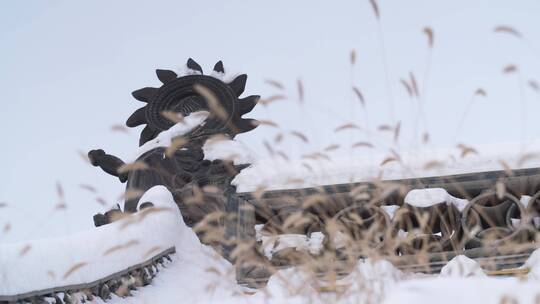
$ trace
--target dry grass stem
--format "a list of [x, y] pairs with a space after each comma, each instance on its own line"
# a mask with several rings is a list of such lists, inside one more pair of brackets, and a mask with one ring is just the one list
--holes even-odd
[[31, 245], [26, 245], [22, 247], [19, 252], [19, 256], [22, 257], [26, 255], [31, 249], [32, 248]]
[[394, 162], [399, 160], [395, 157], [391, 156], [392, 157], [386, 157], [380, 164], [380, 166], [383, 166], [391, 162]]
[[139, 170], [146, 170], [149, 168], [147, 164], [145, 162], [141, 161], [137, 161], [132, 163], [127, 163], [119, 167], [117, 171], [118, 171], [119, 174], [127, 173], [127, 172]]
[[112, 126], [111, 127], [111, 131], [125, 133], [129, 133], [129, 131], [126, 127], [122, 125], [117, 124]]
[[175, 124], [184, 122], [184, 116], [179, 113], [172, 111], [162, 111], [161, 114], [162, 116], [171, 122]]
[[114, 246], [106, 250], [103, 254], [103, 256], [107, 256], [117, 251], [119, 251], [127, 249], [140, 243], [136, 240], [131, 240], [127, 242], [126, 243]]
[[80, 184], [79, 187], [92, 193], [97, 193], [97, 190], [93, 186], [85, 184]]
[[339, 132], [344, 130], [355, 129], [362, 129], [359, 126], [353, 123], [348, 123], [343, 125], [342, 125], [333, 130], [335, 131], [333, 132]]
[[279, 128], [279, 125], [276, 123], [272, 121], [268, 120], [258, 120], [258, 125], [263, 125], [272, 127], [277, 128]]
[[194, 86], [194, 90], [198, 93], [205, 98], [206, 101], [211, 113], [215, 115], [220, 119], [223, 121], [226, 121], [228, 117], [227, 111], [222, 107], [219, 101], [212, 91], [205, 87], [199, 84], [195, 84]]
[[496, 27], [495, 26], [494, 32], [501, 33], [505, 33], [509, 34], [518, 38], [522, 38], [522, 37], [521, 33], [514, 28], [510, 26], [505, 25], [501, 25]]
[[299, 138], [301, 140], [305, 143], [308, 143], [309, 141], [307, 137], [307, 136], [302, 133], [298, 131], [292, 131], [289, 133], [295, 137]]
[[285, 95], [273, 95], [266, 98], [261, 99], [259, 102], [261, 104], [265, 106], [279, 100], [287, 99]]
[[516, 72], [518, 70], [517, 66], [513, 64], [510, 64], [508, 65], [503, 68], [503, 73], [506, 74], [510, 74]]
[[285, 88], [283, 84], [275, 80], [273, 80], [267, 79], [269, 80], [265, 80], [265, 84], [266, 83], [280, 90], [284, 90]]
[[304, 101], [304, 88], [303, 83], [301, 79], [298, 79], [297, 82], [297, 86], [298, 96], [300, 103], [303, 103]]
[[63, 277], [64, 281], [66, 279], [72, 274], [76, 271], [82, 268], [87, 265], [89, 265], [85, 262], [81, 262], [74, 264], [72, 267], [67, 270]]
[[169, 147], [166, 148], [165, 154], [167, 157], [171, 157], [181, 148], [186, 144], [188, 143], [188, 140], [186, 138], [182, 137], [177, 137], [173, 139]]
[[377, 19], [380, 19], [380, 12], [379, 7], [377, 1], [378, 0], [369, 0], [370, 3], [374, 14]]
[[355, 94], [362, 105], [364, 108], [365, 106], [365, 100], [363, 95], [359, 88], [355, 86], [354, 85], [352, 89]]
[[423, 30], [423, 31], [426, 35], [428, 39], [428, 44], [430, 48], [433, 48], [434, 42], [434, 36], [433, 29], [430, 27], [425, 27]]

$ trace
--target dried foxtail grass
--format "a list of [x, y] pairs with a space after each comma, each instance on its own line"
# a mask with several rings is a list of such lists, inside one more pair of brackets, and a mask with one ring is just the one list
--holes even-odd
[[108, 204], [108, 203], [105, 199], [101, 197], [97, 197], [96, 199], [96, 203], [97, 201], [100, 205], [104, 206], [107, 206]]
[[401, 128], [401, 121], [398, 121], [398, 122], [395, 128], [394, 129], [394, 142], [398, 142], [400, 136]]
[[393, 131], [393, 127], [389, 125], [385, 124], [384, 124], [382, 125], [381, 125], [377, 128], [379, 132], [380, 131], [387, 132], [391, 132]]
[[123, 164], [123, 165], [118, 168], [117, 172], [120, 174], [127, 173], [131, 171], [142, 170], [146, 170], [149, 168], [147, 164], [145, 162], [141, 161], [135, 161], [137, 162]]
[[517, 38], [522, 38], [522, 34], [514, 28], [510, 26], [506, 25], [500, 25], [496, 27], [495, 26], [494, 32], [499, 33], [504, 33], [509, 34]]
[[64, 200], [64, 191], [62, 186], [58, 181], [56, 184], [56, 190], [58, 198], [62, 201]]
[[297, 86], [298, 98], [301, 104], [302, 103], [304, 102], [304, 87], [303, 83], [301, 79], [297, 79]]
[[507, 162], [503, 160], [498, 160], [499, 163], [504, 170], [508, 176], [513, 176], [514, 174], [513, 170]]
[[289, 178], [284, 182], [287, 184], [302, 184], [304, 183], [304, 179], [298, 178]]
[[[259, 185], [255, 190], [252, 195], [257, 199], [261, 199], [268, 189], [268, 187], [266, 186]], [[246, 205], [242, 207], [249, 208], [255, 208], [250, 205]]]
[[424, 35], [425, 33], [428, 39], [428, 46], [431, 48], [433, 48], [434, 44], [434, 33], [432, 28], [430, 27], [426, 27], [423, 29]]
[[534, 91], [539, 92], [540, 92], [540, 85], [536, 80], [532, 79], [528, 81], [528, 86], [534, 90]]
[[277, 144], [281, 143], [282, 142], [284, 138], [283, 133], [278, 133], [274, 138], [274, 142]]
[[346, 130], [355, 129], [360, 130], [361, 128], [357, 125], [353, 123], [348, 123], [343, 125], [342, 125], [333, 130], [335, 131], [333, 132], [338, 132]]
[[290, 161], [290, 159], [285, 152], [281, 151], [275, 151], [275, 154], [282, 158], [282, 159], [286, 161]]
[[409, 73], [409, 78], [413, 95], [416, 97], [420, 97], [420, 95], [417, 83], [416, 78], [413, 72], [411, 70]]
[[410, 99], [411, 98], [415, 95], [414, 94], [411, 86], [406, 80], [402, 78], [401, 80], [400, 78], [400, 82], [405, 89]]
[[265, 140], [264, 139], [263, 144], [269, 155], [274, 155], [275, 153], [274, 149], [273, 149], [272, 145]]
[[80, 188], [88, 191], [89, 192], [93, 193], [97, 193], [97, 189], [94, 187], [90, 185], [86, 184], [80, 184], [79, 186]]
[[461, 152], [460, 153], [460, 157], [463, 158], [470, 154], [474, 155], [478, 155], [478, 151], [472, 147], [468, 146], [464, 144], [458, 144], [457, 147]]
[[19, 257], [23, 257], [24, 256], [31, 250], [32, 246], [28, 244], [24, 246], [19, 250]]
[[118, 219], [113, 219], [113, 220], [123, 219], [123, 223], [119, 226], [119, 230], [122, 230], [132, 225], [142, 223], [145, 219], [145, 218], [153, 214], [165, 212], [171, 212], [171, 209], [167, 207], [149, 207], [151, 208], [146, 208], [142, 210], [137, 213], [138, 216], [134, 216], [133, 214], [127, 214], [119, 212], [118, 215]]
[[117, 124], [110, 127], [111, 131], [115, 132], [126, 133], [126, 134], [130, 132], [129, 131], [128, 128], [123, 125], [121, 125]]
[[178, 150], [185, 146], [188, 142], [188, 141], [186, 138], [182, 137], [175, 137], [171, 142], [170, 146], [167, 147], [165, 151], [165, 155], [168, 157], [172, 157]]
[[284, 95], [273, 95], [268, 97], [260, 99], [259, 102], [261, 104], [265, 106], [266, 106], [272, 103], [277, 101], [286, 99], [286, 96]]
[[524, 154], [518, 159], [517, 164], [518, 167], [522, 167], [528, 162], [536, 159], [540, 159], [540, 154], [538, 153], [534, 153], [530, 152], [532, 153], [526, 153]]
[[62, 186], [59, 181], [56, 184], [56, 190], [59, 201], [55, 207], [55, 209], [59, 210], [60, 209], [66, 209], [67, 207], [67, 206], [65, 202], [64, 191]]
[[299, 139], [305, 143], [309, 143], [308, 137], [304, 134], [298, 131], [291, 131], [290, 134], [295, 137]]
[[478, 88], [474, 93], [474, 95], [479, 96], [485, 97], [487, 96], [487, 92], [482, 88]]
[[184, 122], [184, 116], [176, 112], [170, 111], [162, 111], [160, 114], [165, 118], [171, 122], [175, 124]]
[[88, 263], [86, 262], [80, 262], [75, 264], [68, 269], [63, 276], [64, 281], [66, 279], [75, 272], [84, 267], [88, 265]]
[[374, 148], [374, 145], [368, 142], [357, 142], [351, 145], [352, 148], [359, 148], [363, 147], [368, 148]]
[[510, 74], [514, 73], [518, 71], [518, 67], [514, 64], [509, 64], [504, 67], [502, 71], [505, 74]]
[[359, 88], [355, 86], [353, 86], [352, 89], [358, 99], [363, 107], [365, 107], [365, 100], [363, 95]]
[[91, 162], [89, 158], [88, 157], [87, 153], [86, 153], [82, 151], [78, 150], [77, 153], [79, 156], [83, 161], [85, 163], [89, 165], [91, 165]]
[[143, 194], [145, 192], [139, 189], [127, 189], [119, 198], [120, 201], [121, 199], [128, 200], [137, 199], [140, 198]]
[[370, 4], [374, 14], [377, 19], [380, 19], [380, 12], [379, 7], [377, 1], [378, 0], [369, 0]]
[[222, 107], [219, 101], [215, 95], [207, 88], [202, 85], [198, 84], [194, 84], [194, 90], [203, 97], [206, 101], [211, 113], [213, 114], [223, 121], [227, 121], [228, 117], [227, 111]]
[[446, 163], [436, 160], [432, 160], [427, 162], [426, 162], [423, 167], [424, 170], [430, 170], [442, 168], [445, 164]]
[[129, 249], [129, 248], [139, 244], [139, 241], [137, 240], [131, 240], [127, 242], [125, 242], [125, 243], [113, 246], [105, 251], [104, 253], [103, 251], [103, 256], [107, 256], [115, 252]]
[[325, 150], [323, 151], [327, 152], [334, 151], [340, 148], [340, 145], [336, 144], [332, 144], [323, 149]]
[[308, 170], [308, 171], [312, 173], [314, 172], [313, 167], [306, 163], [302, 163], [302, 166]]
[[495, 189], [497, 198], [500, 200], [504, 198], [506, 194], [506, 188], [505, 184], [500, 181], [497, 181], [495, 185]]
[[459, 135], [462, 128], [464, 124], [466, 118], [473, 105], [476, 100], [475, 96], [476, 97], [481, 97], [485, 98], [487, 97], [487, 93], [485, 89], [481, 87], [478, 87], [474, 92], [469, 101], [462, 115], [461, 116], [456, 128], [455, 139]]
[[258, 125], [274, 127], [275, 128], [279, 128], [279, 125], [276, 123], [270, 120], [258, 120]]
[[53, 279], [56, 279], [56, 275], [53, 271], [49, 270], [48, 272], [47, 270], [47, 274], [51, 279], [55, 280]]
[[328, 155], [321, 152], [314, 152], [316, 153], [306, 154], [308, 155], [303, 155], [302, 158], [316, 160], [325, 160], [330, 161], [331, 159]]
[[281, 82], [274, 80], [272, 80], [268, 79], [264, 82], [271, 86], [275, 88], [280, 90], [284, 90], [285, 88], [283, 84]]
[[389, 157], [384, 158], [382, 162], [381, 161], [380, 166], [383, 166], [389, 163], [393, 162], [397, 162], [398, 160], [399, 159], [393, 156], [389, 156]]

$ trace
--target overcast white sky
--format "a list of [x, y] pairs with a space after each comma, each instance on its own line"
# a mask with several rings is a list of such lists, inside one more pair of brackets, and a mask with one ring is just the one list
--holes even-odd
[[[267, 107], [259, 106], [250, 116], [277, 121], [281, 130], [261, 126], [249, 135], [239, 136], [262, 158], [266, 153], [261, 144], [263, 139], [272, 140], [276, 133], [299, 129], [311, 139], [310, 145], [304, 146], [288, 138], [280, 149], [294, 157], [337, 143], [344, 145], [363, 140], [391, 142], [388, 135], [375, 131], [369, 136], [364, 133], [334, 133], [335, 127], [351, 122], [375, 130], [378, 125], [402, 122], [403, 135], [399, 147], [400, 151], [420, 149], [414, 127], [417, 115], [400, 81], [412, 71], [419, 82], [426, 118], [419, 125], [428, 129], [432, 139], [429, 149], [453, 147], [459, 142], [475, 145], [539, 138], [540, 128], [535, 124], [540, 108], [540, 95], [527, 85], [528, 79], [540, 79], [540, 1], [455, 1], [380, 1], [381, 21], [380, 30], [368, 1], [125, 1], [4, 1], [0, 3], [0, 88], [1, 92], [0, 131], [3, 144], [0, 150], [0, 201], [8, 204], [0, 210], [0, 229], [9, 221], [12, 226], [8, 233], [0, 233], [0, 242], [60, 234], [92, 226], [91, 216], [102, 208], [94, 199], [99, 195], [112, 204], [125, 186], [98, 170], [85, 164], [77, 152], [99, 147], [125, 158], [137, 147], [137, 129], [127, 134], [111, 131], [111, 126], [121, 124], [140, 104], [131, 97], [130, 92], [141, 87], [159, 84], [154, 73], [155, 68], [179, 69], [191, 56], [209, 72], [216, 61], [222, 59], [229, 71], [249, 74], [246, 93], [267, 96], [283, 94], [264, 82], [268, 79], [278, 80], [285, 85], [287, 98]], [[456, 128], [478, 86], [487, 91], [487, 98], [475, 98], [458, 135]], [[55, 185], [58, 181], [64, 188], [68, 209], [63, 211], [51, 211], [58, 202]], [[510, 25], [522, 33], [523, 39], [492, 31], [498, 25]], [[433, 27], [435, 42], [430, 59], [426, 36], [421, 31], [426, 26]], [[351, 89], [352, 83], [360, 88], [365, 96], [367, 117]], [[300, 105], [296, 88], [297, 79], [301, 79], [305, 89], [305, 102]], [[519, 73], [504, 75], [501, 70], [509, 64], [516, 64]], [[78, 184], [91, 184], [99, 190], [99, 194], [92, 194], [80, 188]], [[356, 49], [357, 61], [352, 69], [349, 60], [351, 49]], [[394, 109], [394, 119], [389, 113], [390, 99]]]

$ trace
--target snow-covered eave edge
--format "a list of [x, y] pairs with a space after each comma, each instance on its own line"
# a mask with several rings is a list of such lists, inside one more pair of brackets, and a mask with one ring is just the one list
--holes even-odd
[[[3, 268], [0, 278], [0, 296], [5, 297], [22, 295], [33, 292], [51, 289], [60, 289], [67, 286], [83, 285], [104, 279], [146, 262], [157, 255], [173, 251], [175, 244], [173, 240], [182, 226], [183, 222], [180, 212], [169, 191], [164, 186], [157, 186], [147, 190], [140, 200], [150, 201], [154, 204], [154, 208], [146, 209], [118, 220], [110, 224], [79, 232], [71, 235], [46, 239], [0, 244], [0, 264]], [[31, 278], [20, 275], [24, 273], [32, 274]], [[86, 246], [91, 243], [91, 247]]]
[[[517, 169], [513, 169], [511, 173], [506, 170], [501, 170], [473, 171], [468, 170], [452, 172], [441, 175], [430, 174], [426, 173], [425, 175], [419, 174], [413, 174], [409, 175], [405, 174], [399, 178], [389, 178], [369, 177], [354, 179], [342, 180], [328, 179], [324, 182], [316, 183], [295, 183], [296, 180], [288, 184], [272, 185], [266, 185], [260, 184], [255, 187], [242, 185], [242, 182], [248, 177], [239, 175], [239, 178], [233, 180], [233, 185], [237, 185], [239, 194], [248, 194], [256, 191], [273, 192], [292, 190], [300, 191], [314, 189], [326, 186], [350, 185], [367, 183], [380, 184], [405, 184], [420, 180], [446, 180], [449, 185], [454, 180], [468, 176], [489, 175], [496, 175], [512, 177], [516, 177], [536, 174], [540, 175], [540, 166], [536, 165], [534, 166], [524, 167]], [[254, 166], [251, 164], [246, 170], [247, 171]]]

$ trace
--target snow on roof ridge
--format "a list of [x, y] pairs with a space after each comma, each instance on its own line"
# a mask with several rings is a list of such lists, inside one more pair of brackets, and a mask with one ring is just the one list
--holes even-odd
[[527, 144], [529, 153], [524, 153], [523, 146], [516, 143], [492, 145], [475, 146], [477, 153], [461, 157], [455, 153], [446, 153], [450, 150], [415, 151], [400, 154], [400, 160], [386, 163], [381, 165], [387, 154], [358, 156], [357, 152], [351, 151], [349, 155], [343, 155], [326, 160], [322, 159], [317, 160], [303, 159], [292, 161], [286, 161], [277, 157], [258, 160], [235, 177], [233, 184], [237, 186], [239, 192], [251, 192], [261, 188], [268, 190], [291, 189], [320, 186], [327, 184], [334, 184], [380, 180], [387, 180], [438, 176], [498, 170], [504, 170], [506, 165], [514, 169], [530, 168], [540, 166], [540, 153], [534, 153], [529, 151], [540, 151], [540, 141], [534, 141]]

